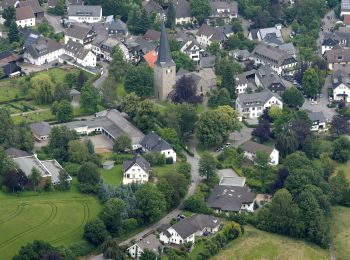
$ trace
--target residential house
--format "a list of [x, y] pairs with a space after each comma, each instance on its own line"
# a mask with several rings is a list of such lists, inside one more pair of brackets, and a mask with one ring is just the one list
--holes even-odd
[[19, 8], [24, 7], [31, 7], [33, 11], [36, 18], [43, 18], [44, 16], [44, 10], [40, 5], [38, 0], [27, 0], [23, 1], [19, 1], [19, 5], [18, 3]]
[[[47, 181], [51, 181], [52, 184], [55, 185], [60, 183], [59, 176], [60, 172], [64, 170], [62, 166], [55, 160], [39, 160], [36, 154], [22, 157], [17, 157], [13, 158], [16, 165], [17, 169], [21, 169], [27, 177], [29, 177], [33, 168], [36, 168], [39, 172], [41, 176], [41, 179], [38, 186], [44, 186]], [[71, 182], [72, 178], [68, 175], [67, 181]]]
[[43, 35], [39, 33], [35, 32], [28, 28], [24, 28], [20, 27], [19, 29], [19, 33], [24, 39], [23, 50], [24, 50], [30, 45], [35, 43], [39, 37], [43, 37]]
[[133, 258], [141, 259], [140, 258], [145, 250], [148, 250], [152, 252], [157, 255], [159, 255], [162, 251], [163, 246], [158, 239], [154, 234], [150, 234], [140, 240], [128, 248], [127, 247], [128, 254]]
[[84, 22], [89, 23], [97, 23], [101, 21], [102, 19], [102, 7], [97, 5], [71, 5], [67, 8], [68, 14], [68, 18], [69, 20], [73, 20], [82, 23]]
[[203, 69], [205, 68], [209, 68], [213, 69], [215, 68], [216, 56], [212, 55], [205, 51], [201, 54], [199, 65], [199, 68]]
[[239, 61], [246, 61], [248, 60], [250, 56], [250, 52], [248, 50], [244, 49], [245, 50], [236, 49], [235, 50], [229, 51], [229, 56], [233, 57], [234, 58]]
[[254, 212], [254, 208], [255, 194], [251, 192], [248, 186], [234, 186], [218, 185], [213, 188], [207, 200], [207, 205], [211, 208], [217, 213], [238, 213], [242, 211]]
[[279, 39], [283, 42], [282, 34], [281, 29], [282, 29], [282, 25], [281, 24], [277, 24], [273, 27], [268, 28], [254, 29], [250, 30], [249, 34], [248, 35], [248, 39], [253, 40], [262, 41], [266, 38], [264, 37], [270, 37], [275, 36], [273, 37]]
[[312, 123], [311, 127], [311, 131], [316, 131], [314, 132], [323, 131], [327, 130], [326, 125], [326, 121], [327, 121], [322, 111], [317, 111], [319, 112], [308, 112], [308, 116]]
[[128, 30], [127, 26], [124, 22], [119, 19], [116, 20], [112, 22], [107, 24], [107, 29], [109, 37], [110, 36], [118, 36], [127, 37], [128, 35]]
[[290, 54], [282, 50], [277, 47], [270, 46], [263, 43], [259, 43], [261, 44], [256, 45], [251, 57], [252, 60], [257, 64], [261, 64], [269, 66], [272, 69], [277, 72], [278, 75], [285, 74], [289, 74], [293, 72], [297, 64], [297, 60]]
[[140, 143], [143, 148], [145, 151], [154, 152], [159, 152], [165, 156], [167, 158], [171, 158], [173, 162], [176, 162], [176, 153], [169, 143], [160, 137], [155, 133], [151, 132], [144, 137]]
[[58, 2], [58, 0], [48, 0], [47, 3], [48, 7], [52, 9], [56, 7]]
[[262, 114], [264, 110], [269, 108], [272, 106], [277, 106], [282, 109], [283, 105], [281, 97], [278, 94], [274, 93], [267, 89], [262, 90], [264, 91], [248, 94], [239, 94], [236, 100], [236, 111], [238, 112], [240, 117], [248, 118], [258, 118]]
[[142, 38], [148, 41], [153, 41], [153, 42], [161, 40], [160, 39], [160, 31], [157, 31], [152, 29], [148, 29], [144, 35], [143, 34]]
[[180, 46], [180, 51], [185, 54], [189, 57], [194, 61], [199, 62], [201, 55], [200, 55], [203, 50], [202, 50], [200, 46], [196, 41], [195, 39], [190, 38], [186, 38], [182, 40]]
[[33, 43], [27, 46], [23, 55], [24, 60], [30, 63], [31, 64], [37, 65], [41, 65], [58, 60], [59, 56], [63, 54], [63, 49], [61, 45], [55, 41], [49, 38], [43, 37], [38, 37]]
[[228, 39], [227, 38], [223, 32], [217, 28], [213, 27], [210, 26], [206, 24], [202, 24], [202, 25], [199, 29], [196, 34], [196, 39], [199, 44], [205, 47], [206, 47], [210, 45], [215, 42], [219, 43], [221, 47], [224, 40]]
[[134, 37], [127, 39], [125, 42], [125, 46], [127, 47], [129, 54], [130, 60], [136, 63], [138, 63], [143, 57], [146, 54], [153, 50], [157, 50], [157, 44], [154, 43], [146, 40], [141, 37]]
[[16, 54], [10, 51], [3, 51], [1, 52], [0, 53], [0, 67], [2, 68], [3, 74], [1, 78], [6, 78], [10, 77], [10, 78], [21, 74], [22, 67], [18, 66], [17, 62], [19, 58]]
[[85, 48], [90, 48], [92, 43], [96, 36], [97, 35], [93, 28], [89, 26], [85, 26], [78, 24], [77, 25], [73, 25], [72, 27], [66, 29], [65, 32], [64, 43], [66, 44], [70, 41], [77, 42], [85, 46]]
[[336, 46], [340, 46], [341, 48], [348, 49], [350, 48], [350, 32], [349, 27], [340, 27], [339, 30], [332, 33], [329, 33], [324, 36], [324, 40], [321, 44], [321, 53], [323, 54], [327, 51], [332, 49]]
[[244, 73], [243, 73], [235, 76], [236, 92], [237, 93], [239, 94], [246, 93], [246, 92], [248, 85], [248, 81]]
[[118, 47], [121, 51], [123, 54], [125, 60], [130, 60], [129, 51], [125, 45], [120, 41], [118, 39], [109, 37], [109, 38], [101, 40], [100, 39], [96, 39], [92, 44], [91, 50], [99, 57], [109, 62], [112, 58], [112, 54], [114, 47]]
[[132, 160], [124, 161], [123, 164], [124, 171], [123, 178], [123, 183], [124, 185], [132, 183], [140, 183], [140, 184], [148, 182], [149, 178], [150, 166], [149, 162], [145, 160], [142, 156], [136, 155]]
[[185, 24], [192, 23], [194, 18], [191, 15], [190, 3], [186, 0], [174, 0], [173, 3], [175, 10], [175, 24]]
[[350, 76], [346, 73], [344, 71], [338, 70], [333, 73], [332, 78], [333, 98], [334, 101], [341, 101], [350, 102]]
[[181, 69], [177, 72], [176, 77], [176, 81], [177, 81], [184, 76], [188, 79], [193, 81], [194, 84], [196, 88], [196, 94], [199, 95], [204, 96], [216, 87], [216, 76], [214, 70], [210, 68], [206, 68], [195, 72], [189, 72], [185, 70]]
[[155, 14], [158, 20], [163, 21], [167, 20], [166, 19], [166, 13], [163, 9], [159, 3], [152, 0], [147, 0], [142, 2], [142, 5], [144, 9], [148, 15], [148, 16], [152, 16], [150, 15]]
[[37, 141], [43, 141], [49, 139], [50, 133], [51, 135], [51, 130], [52, 128], [49, 123], [45, 122], [37, 122], [35, 123], [31, 123], [29, 126], [33, 135]]
[[253, 161], [256, 156], [257, 152], [262, 152], [268, 154], [270, 158], [270, 162], [268, 162], [272, 165], [277, 165], [279, 162], [279, 151], [273, 147], [271, 146], [264, 145], [256, 142], [250, 141], [246, 141], [242, 146], [242, 148], [244, 152], [244, 156], [248, 159], [252, 161]]
[[[63, 56], [61, 58], [66, 61], [71, 59], [72, 57], [74, 64], [75, 62], [78, 64], [84, 67], [95, 68], [96, 66], [96, 56], [91, 50], [87, 49], [85, 49], [83, 44], [69, 40], [64, 46], [64, 52]], [[67, 57], [63, 57], [65, 55], [69, 56], [69, 58]]]
[[11, 158], [22, 157], [26, 157], [30, 155], [28, 152], [21, 150], [20, 150], [16, 148], [11, 147], [7, 149], [6, 148], [5, 153], [6, 155]]
[[35, 16], [33, 10], [30, 6], [25, 6], [17, 8], [16, 9], [16, 23], [18, 27], [23, 27], [21, 28], [28, 27], [33, 27], [36, 25]]
[[154, 69], [156, 61], [157, 61], [158, 57], [158, 55], [156, 51], [154, 50], [152, 50], [150, 51], [143, 56], [143, 60], [147, 63], [150, 68]]
[[1, 12], [11, 6], [16, 8], [19, 2], [19, 0], [4, 0], [0, 1], [0, 10]]
[[220, 219], [216, 217], [208, 215], [200, 214], [196, 214], [188, 218], [186, 218], [181, 220], [172, 226], [167, 226], [163, 227], [160, 231], [159, 240], [165, 244], [173, 244], [180, 245], [189, 242], [195, 243], [195, 236], [203, 236], [209, 234], [213, 234], [219, 231], [221, 223]]
[[343, 20], [345, 25], [348, 26], [350, 26], [350, 0], [341, 0], [340, 16], [343, 16]]
[[336, 48], [334, 48], [331, 50], [326, 51], [324, 55], [328, 64], [328, 68], [331, 70], [334, 70], [343, 66], [343, 65], [347, 65], [350, 64], [350, 49], [345, 49], [338, 47]]
[[67, 8], [71, 5], [84, 5], [84, 0], [65, 0], [65, 7]]
[[256, 86], [260, 86], [266, 89], [268, 89], [272, 92], [277, 93], [280, 95], [286, 90], [286, 87], [281, 78], [278, 74], [269, 67], [265, 66], [263, 66], [256, 70], [255, 77], [255, 82]]
[[110, 109], [112, 110], [107, 110], [96, 113], [95, 117], [82, 121], [75, 121], [63, 124], [61, 125], [67, 126], [69, 129], [74, 130], [79, 134], [83, 135], [87, 135], [91, 133], [100, 133], [104, 135], [110, 139], [114, 141], [121, 135], [127, 135], [132, 141], [132, 149], [135, 150], [141, 148], [141, 142], [144, 138], [144, 134], [138, 129], [130, 122], [126, 119], [122, 113], [115, 109]]
[[225, 0], [212, 0], [208, 3], [210, 3], [211, 9], [211, 13], [209, 17], [208, 17], [210, 21], [215, 21], [218, 19], [222, 19], [226, 24], [230, 23], [231, 20], [238, 17], [238, 5], [237, 1]]
[[69, 94], [70, 96], [70, 98], [72, 102], [73, 107], [75, 106], [79, 106], [80, 100], [81, 92], [80, 92], [77, 90], [73, 88], [74, 89], [71, 89]]
[[246, 182], [246, 178], [245, 177], [233, 176], [222, 176], [219, 183], [220, 186], [227, 186], [240, 187], [244, 187]]
[[297, 57], [297, 50], [295, 46], [291, 42], [289, 43], [284, 43], [277, 46], [279, 50], [286, 52], [291, 55], [295, 58]]

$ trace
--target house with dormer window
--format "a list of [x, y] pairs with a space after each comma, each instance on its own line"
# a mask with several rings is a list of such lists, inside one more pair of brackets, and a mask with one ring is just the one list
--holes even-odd
[[345, 49], [338, 47], [336, 47], [331, 50], [326, 51], [324, 55], [327, 61], [329, 70], [332, 70], [336, 69], [344, 65], [350, 64], [350, 49]]
[[142, 157], [138, 155], [136, 155], [132, 160], [128, 160], [123, 162], [124, 173], [123, 178], [123, 183], [124, 185], [132, 183], [140, 183], [140, 184], [148, 182], [149, 177], [150, 165], [148, 161], [147, 161]]

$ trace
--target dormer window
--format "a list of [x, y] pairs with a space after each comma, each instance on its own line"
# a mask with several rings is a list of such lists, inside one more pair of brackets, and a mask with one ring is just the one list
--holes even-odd
[[343, 59], [342, 55], [337, 55], [336, 59], [338, 60], [342, 60]]

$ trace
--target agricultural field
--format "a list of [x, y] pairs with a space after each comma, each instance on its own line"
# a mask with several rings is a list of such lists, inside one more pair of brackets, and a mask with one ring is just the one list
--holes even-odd
[[76, 242], [82, 240], [83, 229], [86, 221], [96, 218], [101, 209], [98, 199], [92, 196], [80, 194], [74, 186], [71, 191], [63, 192], [40, 193], [26, 192], [17, 196], [10, 195], [0, 192], [0, 245], [1, 259], [8, 260], [14, 256], [21, 246], [36, 239], [44, 240], [56, 246], [63, 245], [69, 246]]
[[349, 259], [350, 253], [350, 225], [349, 221], [350, 217], [350, 208], [342, 207], [333, 207], [332, 231], [334, 249], [335, 255], [338, 260], [342, 260]]
[[250, 226], [245, 226], [245, 232], [243, 236], [232, 242], [214, 258], [214, 260], [248, 260], [253, 259], [257, 260], [268, 259], [274, 259], [295, 260], [304, 259], [313, 260], [329, 259], [328, 251], [315, 245], [303, 241], [297, 240], [283, 236], [262, 231]]

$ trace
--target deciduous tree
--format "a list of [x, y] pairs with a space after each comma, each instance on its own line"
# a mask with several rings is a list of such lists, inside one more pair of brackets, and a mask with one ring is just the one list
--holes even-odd
[[126, 74], [125, 83], [125, 89], [128, 93], [135, 92], [138, 96], [143, 97], [152, 96], [154, 91], [153, 90], [154, 86], [153, 81], [153, 72], [148, 66], [144, 65], [140, 65], [138, 66], [134, 66], [129, 69]]
[[91, 85], [87, 85], [83, 87], [81, 91], [80, 106], [82, 110], [85, 114], [92, 114], [98, 111], [98, 107], [99, 97], [96, 89]]
[[104, 205], [102, 210], [99, 216], [103, 222], [106, 226], [107, 230], [116, 235], [119, 235], [121, 231], [122, 227], [121, 222], [122, 224], [123, 217], [125, 210], [126, 206], [124, 201], [118, 198], [112, 198], [107, 201]]
[[54, 85], [49, 75], [45, 74], [38, 74], [31, 79], [32, 93], [33, 97], [35, 100], [37, 104], [50, 104], [53, 100]]
[[97, 218], [98, 219], [92, 220], [90, 221], [85, 224], [84, 231], [84, 238], [90, 242], [96, 245], [98, 245], [102, 244], [106, 237], [107, 237], [108, 233], [105, 225], [101, 219]]
[[293, 87], [290, 88], [283, 92], [282, 96], [283, 102], [292, 108], [298, 108], [302, 106], [304, 102], [304, 98], [301, 92], [297, 89]]
[[210, 15], [211, 9], [210, 5], [208, 0], [192, 0], [190, 1], [191, 13], [196, 19], [200, 24]]
[[196, 94], [198, 93], [197, 87], [195, 84], [195, 79], [189, 76], [183, 75], [176, 83], [173, 91], [170, 96], [171, 101], [175, 103], [185, 103], [183, 102], [194, 104], [199, 103], [202, 101], [202, 97]]
[[66, 100], [61, 100], [63, 101], [59, 102], [56, 108], [55, 114], [56, 116], [56, 120], [60, 123], [69, 122], [73, 120], [74, 116], [73, 108], [70, 102]]
[[32, 184], [34, 189], [35, 192], [36, 190], [36, 188], [39, 183], [41, 179], [41, 175], [38, 169], [34, 167], [33, 167], [31, 171], [31, 175], [28, 178]]
[[208, 180], [213, 176], [215, 175], [216, 171], [216, 161], [214, 157], [208, 153], [204, 153], [201, 157], [201, 158], [199, 162], [199, 174], [204, 177]]
[[114, 151], [119, 152], [125, 152], [126, 150], [130, 150], [132, 147], [132, 141], [128, 135], [122, 134], [124, 135], [120, 135], [115, 141], [113, 148]]

